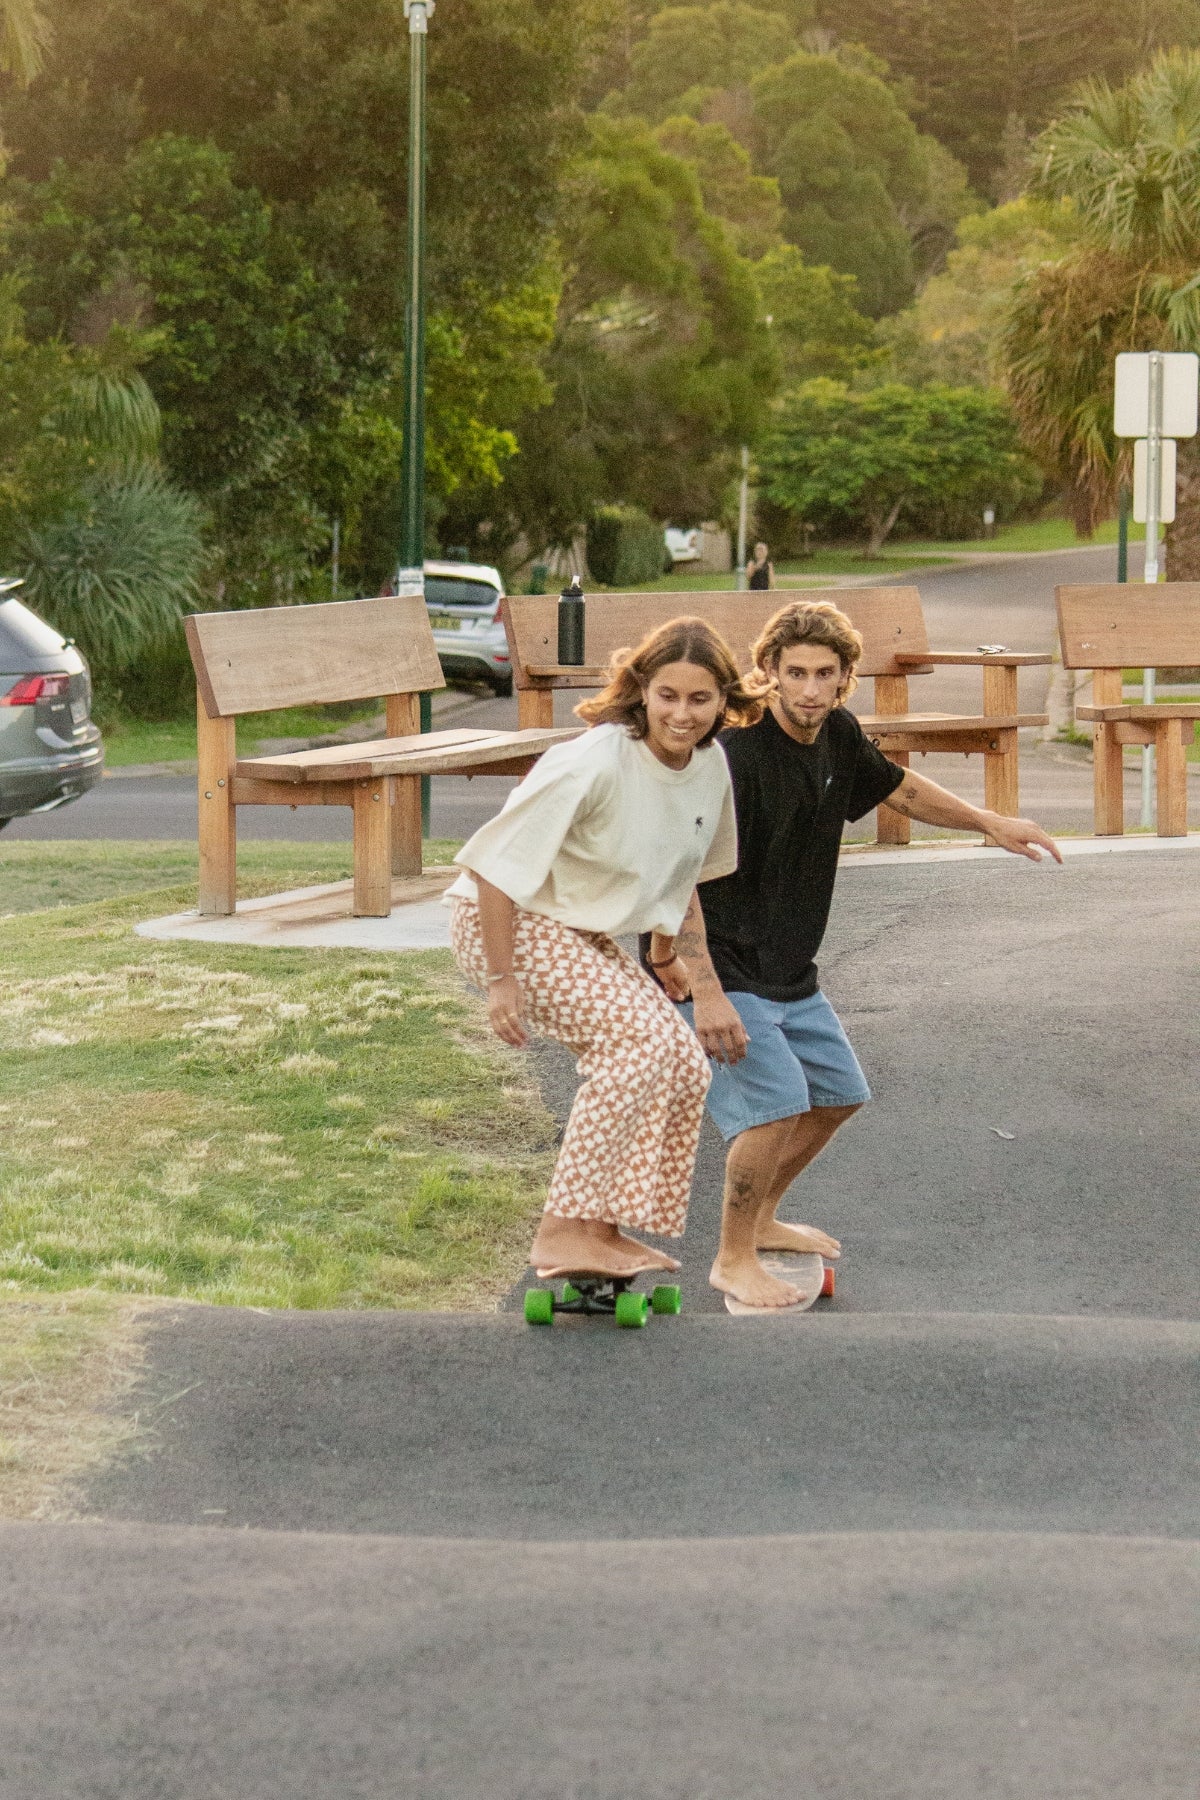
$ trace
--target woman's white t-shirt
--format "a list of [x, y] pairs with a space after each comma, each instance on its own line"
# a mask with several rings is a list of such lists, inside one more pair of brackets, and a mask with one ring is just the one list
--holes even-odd
[[668, 768], [621, 724], [602, 724], [548, 750], [507, 800], [501, 812], [477, 831], [454, 859], [465, 869], [446, 894], [478, 898], [472, 872], [480, 875], [523, 908], [575, 928], [616, 935], [655, 930], [670, 936], [678, 931], [695, 883], [733, 873], [737, 865], [736, 827], [731, 782], [723, 751], [716, 743], [694, 751], [685, 769]]

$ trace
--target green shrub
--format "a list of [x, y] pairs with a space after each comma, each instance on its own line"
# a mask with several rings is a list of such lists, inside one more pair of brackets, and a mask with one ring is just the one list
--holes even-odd
[[199, 595], [198, 582], [205, 560], [199, 503], [174, 488], [156, 469], [147, 466], [98, 474], [66, 512], [26, 534], [18, 562], [26, 583], [23, 598], [62, 632], [75, 639], [97, 675], [108, 682], [120, 677], [138, 660], [177, 642], [183, 615], [193, 609]]
[[589, 525], [587, 535], [587, 560], [593, 578], [602, 585], [620, 589], [656, 580], [663, 574], [667, 561], [662, 527], [636, 506], [610, 505], [597, 510]]

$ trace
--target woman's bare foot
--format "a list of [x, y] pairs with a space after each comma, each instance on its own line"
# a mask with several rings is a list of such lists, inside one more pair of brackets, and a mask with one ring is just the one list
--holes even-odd
[[649, 1259], [653, 1259], [652, 1266], [670, 1272], [678, 1271], [681, 1266], [680, 1261], [670, 1255], [618, 1231], [617, 1242], [623, 1247]]
[[803, 1254], [817, 1254], [835, 1261], [840, 1255], [840, 1242], [817, 1228], [799, 1224], [791, 1224], [772, 1218], [761, 1229], [757, 1238], [757, 1250]]
[[797, 1304], [808, 1295], [793, 1284], [779, 1279], [772, 1275], [753, 1257], [743, 1260], [717, 1258], [710, 1273], [710, 1284], [718, 1290], [748, 1305], [768, 1309], [783, 1309]]
[[530, 1264], [543, 1276], [588, 1272], [630, 1277], [644, 1271], [670, 1266], [669, 1260], [630, 1239], [623, 1238], [611, 1223], [571, 1218], [545, 1213], [530, 1251]]

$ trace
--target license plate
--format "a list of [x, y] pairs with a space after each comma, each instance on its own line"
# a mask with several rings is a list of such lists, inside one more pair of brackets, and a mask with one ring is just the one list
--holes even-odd
[[88, 706], [86, 700], [73, 700], [71, 704], [71, 715], [73, 724], [77, 726], [83, 724], [88, 716]]
[[445, 631], [457, 631], [461, 629], [462, 622], [458, 617], [442, 614], [430, 614], [430, 624], [433, 629]]

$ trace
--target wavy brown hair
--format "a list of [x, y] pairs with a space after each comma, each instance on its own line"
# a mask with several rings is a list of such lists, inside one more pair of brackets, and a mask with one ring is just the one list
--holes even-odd
[[587, 724], [616, 723], [624, 725], [634, 739], [645, 739], [648, 727], [643, 693], [656, 673], [672, 663], [685, 662], [701, 667], [712, 675], [724, 702], [710, 731], [697, 747], [705, 747], [725, 726], [757, 724], [764, 710], [767, 686], [758, 674], [743, 677], [728, 644], [703, 619], [685, 616], [669, 621], [649, 634], [635, 649], [621, 648], [611, 658], [607, 685], [600, 693], [573, 709]]
[[773, 683], [780, 655], [786, 650], [804, 644], [811, 644], [832, 650], [841, 661], [844, 678], [838, 689], [838, 701], [843, 704], [857, 686], [855, 667], [863, 653], [863, 640], [849, 618], [831, 603], [800, 600], [791, 603], [772, 616], [751, 649], [756, 668]]

